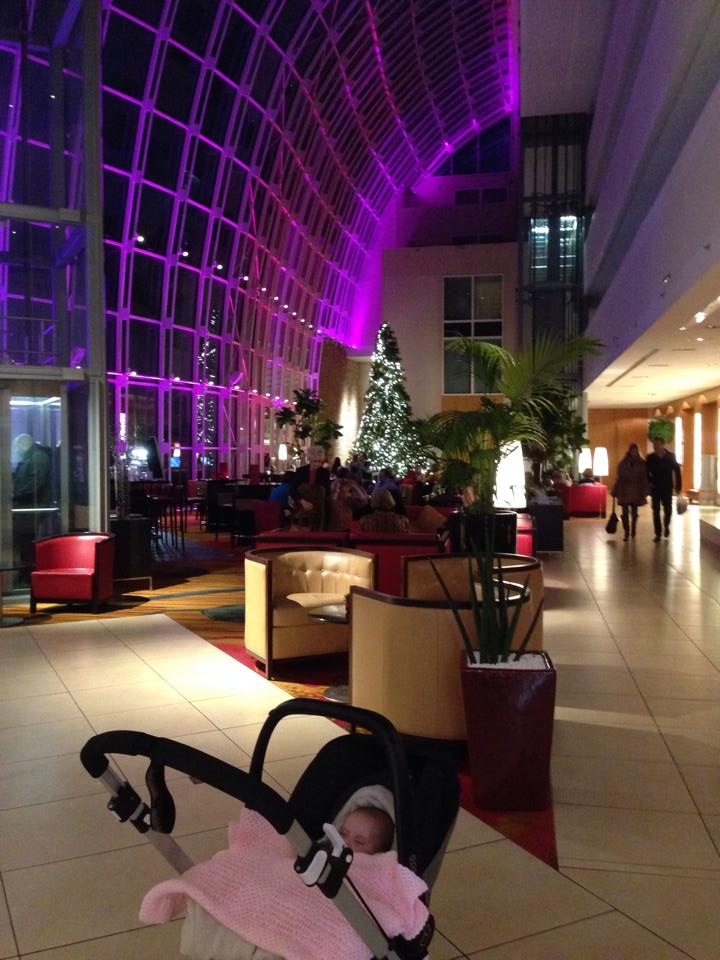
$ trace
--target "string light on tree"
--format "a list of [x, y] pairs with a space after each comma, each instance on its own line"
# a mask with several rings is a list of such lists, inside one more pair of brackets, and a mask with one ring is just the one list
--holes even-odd
[[404, 474], [407, 470], [418, 466], [424, 458], [417, 430], [413, 422], [410, 400], [404, 385], [405, 375], [395, 334], [389, 324], [383, 324], [378, 332], [373, 356], [368, 388], [365, 397], [365, 405], [354, 449], [365, 453], [373, 469], [390, 468], [396, 474]]

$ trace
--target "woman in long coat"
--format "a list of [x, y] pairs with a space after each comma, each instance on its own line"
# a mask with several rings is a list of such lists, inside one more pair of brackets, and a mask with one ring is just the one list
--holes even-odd
[[611, 495], [616, 498], [622, 509], [622, 522], [625, 541], [636, 536], [636, 531], [638, 507], [645, 504], [650, 491], [645, 460], [640, 455], [638, 445], [633, 443], [629, 448], [625, 456], [618, 465], [616, 481], [611, 491]]

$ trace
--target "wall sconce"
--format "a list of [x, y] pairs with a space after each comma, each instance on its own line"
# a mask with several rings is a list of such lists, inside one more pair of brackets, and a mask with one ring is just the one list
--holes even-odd
[[288, 451], [286, 443], [280, 443], [278, 447], [278, 460], [282, 463], [286, 463], [288, 458]]
[[607, 477], [609, 474], [609, 470], [608, 453], [606, 447], [596, 447], [594, 453], [592, 465], [593, 475], [600, 477]]

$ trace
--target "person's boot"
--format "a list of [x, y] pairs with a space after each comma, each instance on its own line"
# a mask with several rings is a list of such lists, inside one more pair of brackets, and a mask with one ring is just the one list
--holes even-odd
[[636, 538], [636, 532], [637, 520], [633, 518], [632, 523], [631, 530], [631, 534], [632, 538]]
[[629, 528], [627, 522], [623, 521], [623, 525], [624, 535], [623, 539], [626, 543], [629, 539], [630, 535]]
[[669, 536], [669, 532], [670, 532], [668, 523], [666, 523], [664, 527], [664, 535], [667, 539]]

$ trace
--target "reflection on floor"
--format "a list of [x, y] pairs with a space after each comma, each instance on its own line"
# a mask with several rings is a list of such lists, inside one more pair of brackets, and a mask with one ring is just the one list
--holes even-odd
[[[461, 957], [501, 960], [718, 958], [720, 935], [720, 558], [699, 548], [696, 507], [674, 522], [671, 541], [653, 544], [647, 515], [642, 518], [637, 541], [608, 540], [599, 521], [575, 520], [566, 525], [566, 554], [546, 558], [546, 645], [560, 672], [553, 777], [560, 872], [553, 871], [466, 813], [461, 813], [431, 904], [440, 932], [430, 953], [433, 960]], [[17, 627], [0, 631], [0, 871], [0, 958], [31, 957], [41, 960], [171, 960], [177, 956], [178, 924], [142, 929], [136, 916], [141, 895], [156, 881], [170, 875], [170, 868], [132, 829], [115, 823], [105, 810], [105, 795], [80, 767], [76, 752], [92, 732], [125, 726], [176, 738], [244, 766], [263, 717], [285, 694], [163, 614]], [[193, 858], [206, 857], [224, 844], [226, 822], [238, 812], [228, 799], [178, 776], [171, 784], [179, 810], [177, 833]], [[290, 789], [310, 756], [339, 729], [320, 719], [294, 720], [271, 754], [267, 776], [280, 791]], [[141, 782], [141, 766], [131, 760], [123, 764], [131, 781]]]

